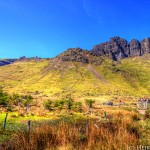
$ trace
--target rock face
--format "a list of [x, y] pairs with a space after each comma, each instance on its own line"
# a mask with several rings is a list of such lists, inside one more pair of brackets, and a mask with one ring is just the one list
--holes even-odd
[[93, 47], [91, 53], [96, 56], [101, 56], [105, 55], [113, 59], [114, 60], [119, 60], [124, 58], [127, 57], [139, 56], [150, 53], [150, 38], [143, 39], [140, 43], [138, 40], [134, 39], [129, 43], [124, 39], [119, 37], [113, 37], [115, 38], [110, 38], [110, 40], [109, 42], [105, 42], [97, 45]]
[[148, 53], [150, 53], [150, 38], [145, 38], [147, 39], [143, 39], [141, 42], [141, 50], [143, 54]]
[[129, 47], [129, 51], [128, 56], [141, 56], [142, 54], [141, 49], [141, 45], [139, 41], [135, 39], [134, 39], [132, 40], [131, 41]]
[[[141, 42], [135, 39], [133, 39], [128, 43], [124, 38], [116, 37], [118, 36], [111, 38], [109, 38], [111, 39], [107, 42], [102, 43], [94, 46], [92, 50], [90, 51], [84, 50], [80, 48], [70, 48], [68, 49], [63, 53], [57, 56], [58, 57], [63, 61], [73, 61], [87, 63], [91, 62], [90, 63], [94, 62], [94, 58], [92, 59], [91, 59], [92, 57], [90, 56], [95, 56], [99, 58], [103, 58], [99, 56], [106, 56], [116, 61], [128, 57], [142, 56], [142, 55], [150, 53], [150, 38], [146, 38], [141, 41]], [[101, 60], [96, 61], [96, 63], [101, 63]]]

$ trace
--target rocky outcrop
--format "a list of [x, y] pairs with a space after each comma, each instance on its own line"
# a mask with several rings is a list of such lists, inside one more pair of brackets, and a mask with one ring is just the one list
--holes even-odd
[[119, 37], [113, 37], [115, 38], [110, 38], [110, 40], [109, 42], [105, 42], [101, 44], [94, 46], [91, 52], [93, 55], [97, 56], [101, 56], [105, 55], [113, 59], [114, 60], [119, 60], [124, 58], [127, 57], [139, 56], [150, 53], [150, 38], [143, 39], [140, 43], [138, 40], [134, 39], [129, 43], [124, 39]]
[[[140, 43], [137, 39], [132, 39], [128, 44], [127, 40], [124, 39], [116, 36], [117, 37], [109, 38], [111, 39], [107, 42], [102, 43], [94, 46], [92, 50], [90, 51], [84, 50], [80, 48], [70, 48], [61, 54], [56, 57], [59, 58], [63, 61], [73, 61], [87, 63], [92, 63], [101, 64], [102, 62], [103, 61], [101, 56], [106, 56], [116, 61], [128, 57], [142, 56], [142, 55], [150, 53], [150, 38], [143, 39]], [[92, 57], [92, 56], [96, 56], [97, 57]], [[98, 57], [99, 59], [99, 60], [97, 59]]]
[[150, 38], [145, 38], [147, 39], [143, 39], [141, 42], [141, 50], [142, 54], [149, 53], [150, 53]]
[[57, 56], [57, 58], [59, 58], [63, 61], [72, 61], [79, 62], [88, 63], [89, 62], [88, 58], [89, 54], [89, 51], [83, 50], [79, 48], [70, 48], [68, 49], [63, 53]]
[[3, 60], [4, 59], [0, 60], [0, 66], [8, 65], [16, 61], [16, 59], [5, 59]]
[[70, 48], [68, 49], [64, 52], [56, 57], [57, 58], [62, 61], [68, 61], [75, 62], [88, 63], [93, 64], [93, 63], [97, 65], [103, 64], [101, 63], [105, 60], [101, 57], [93, 56], [92, 52], [87, 50], [84, 50], [80, 48]]
[[128, 56], [138, 56], [142, 55], [141, 49], [141, 45], [139, 41], [135, 39], [131, 40], [131, 41], [129, 45], [129, 52]]

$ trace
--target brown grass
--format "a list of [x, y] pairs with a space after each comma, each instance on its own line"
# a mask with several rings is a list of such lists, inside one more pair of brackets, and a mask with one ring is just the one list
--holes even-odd
[[114, 150], [119, 149], [123, 150], [128, 148], [126, 147], [130, 145], [134, 145], [134, 146], [139, 144], [139, 136], [137, 124], [133, 121], [136, 114], [135, 113], [131, 114], [130, 113], [130, 118], [120, 112], [116, 112], [116, 113], [113, 117], [113, 121], [104, 120], [102, 121], [97, 122], [97, 121], [93, 119], [89, 120], [80, 120], [72, 122], [66, 122], [62, 121], [50, 123], [45, 123], [35, 127], [34, 128], [32, 127], [30, 132], [29, 134], [25, 131], [21, 131], [16, 133], [10, 141], [5, 145], [4, 146], [4, 150], [64, 150], [62, 149], [69, 150]]

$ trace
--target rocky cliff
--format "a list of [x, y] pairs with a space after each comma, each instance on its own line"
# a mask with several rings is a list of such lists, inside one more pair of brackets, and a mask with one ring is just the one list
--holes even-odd
[[93, 47], [91, 53], [96, 56], [101, 56], [105, 55], [113, 59], [114, 60], [118, 60], [122, 59], [126, 57], [141, 56], [145, 54], [146, 54], [150, 53], [150, 38], [147, 38], [143, 39], [140, 43], [139, 41], [135, 39], [131, 40], [132, 41], [128, 43], [127, 40], [124, 39], [119, 37], [113, 37], [115, 38], [110, 38], [110, 41], [99, 44]]
[[[146, 38], [141, 41], [139, 41], [135, 39], [133, 39], [129, 42], [123, 38], [117, 37], [113, 37], [107, 42], [102, 43], [94, 46], [92, 50], [91, 51], [80, 49], [82, 48], [70, 48], [56, 57], [57, 58], [58, 58], [62, 61], [83, 62], [81, 63], [92, 63], [101, 64], [103, 60], [103, 57], [100, 56], [106, 56], [116, 61], [124, 58], [129, 57], [142, 56], [142, 55], [150, 53], [150, 38]], [[24, 56], [17, 59], [10, 59], [0, 60], [0, 66], [7, 65], [12, 63], [15, 61], [22, 61], [33, 60], [40, 61], [41, 58], [35, 57], [27, 58]]]

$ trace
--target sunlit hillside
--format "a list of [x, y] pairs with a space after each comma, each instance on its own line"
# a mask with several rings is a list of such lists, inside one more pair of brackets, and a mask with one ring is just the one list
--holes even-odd
[[118, 96], [120, 95], [125, 96], [147, 96], [150, 92], [150, 55], [145, 55], [141, 57], [128, 58], [124, 59], [119, 62], [115, 62], [107, 58], [103, 58], [100, 64], [94, 63], [86, 63], [70, 61], [63, 61], [58, 58], [51, 59], [31, 60], [18, 61], [10, 65], [2, 66], [0, 68], [0, 84], [7, 92], [12, 93], [19, 93], [26, 94], [24, 93], [37, 94], [40, 96], [63, 96], [71, 94], [75, 97], [88, 96], [99, 96], [103, 95]]

